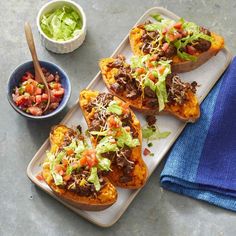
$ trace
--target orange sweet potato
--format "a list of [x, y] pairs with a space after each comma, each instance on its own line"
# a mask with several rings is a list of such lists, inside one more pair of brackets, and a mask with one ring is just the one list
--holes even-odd
[[[96, 197], [92, 196], [82, 196], [74, 192], [62, 187], [55, 184], [50, 168], [50, 163], [47, 157], [43, 165], [43, 169], [42, 174], [45, 181], [55, 194], [62, 199], [67, 202], [81, 209], [86, 210], [99, 211], [107, 208], [116, 202], [117, 198], [117, 192], [114, 186], [110, 182], [106, 177], [105, 180], [106, 182], [103, 188], [101, 188]], [[51, 147], [50, 151], [55, 154], [59, 148], [62, 147], [65, 140], [67, 138], [75, 135], [75, 132], [71, 129], [63, 125], [56, 125], [52, 130], [50, 134], [50, 139]]]
[[[211, 34], [212, 38], [212, 42], [211, 46], [207, 51], [201, 52], [196, 53], [195, 56], [197, 57], [196, 61], [184, 60], [180, 58], [176, 55], [172, 57], [168, 59], [172, 59], [172, 72], [180, 73], [183, 72], [187, 72], [192, 70], [202, 65], [203, 64], [212, 57], [216, 55], [224, 46], [224, 38], [216, 33], [212, 32]], [[143, 34], [145, 33], [145, 29], [141, 28], [143, 27], [138, 27], [133, 28], [130, 32], [129, 38], [131, 47], [132, 50], [135, 55], [145, 55], [145, 54], [142, 50], [143, 43], [141, 39]]]
[[[106, 85], [110, 92], [114, 94], [126, 102], [132, 107], [146, 114], [158, 114], [159, 110], [158, 109], [154, 109], [143, 105], [142, 98], [143, 100], [142, 96], [140, 96], [135, 99], [130, 99], [126, 97], [126, 90], [122, 93], [116, 93], [111, 89], [111, 85], [116, 82], [115, 81], [115, 77], [118, 73], [118, 69], [109, 67], [108, 64], [113, 62], [117, 59], [111, 58], [106, 58], [100, 60], [99, 64], [102, 74], [103, 79]], [[188, 122], [194, 122], [199, 118], [200, 114], [200, 110], [198, 101], [194, 93], [190, 90], [189, 90], [187, 94], [187, 98], [185, 102], [181, 104], [176, 103], [171, 105], [166, 104], [164, 109], [161, 113], [168, 113], [175, 116], [176, 117], [181, 120]], [[129, 64], [125, 63], [125, 67]]]
[[[123, 170], [117, 166], [117, 165], [113, 160], [111, 166], [111, 170], [107, 176], [112, 183], [116, 186], [124, 188], [132, 189], [136, 189], [141, 187], [145, 184], [147, 177], [148, 170], [142, 158], [141, 150], [142, 144], [142, 135], [140, 123], [133, 112], [129, 109], [128, 109], [131, 115], [131, 123], [134, 130], [137, 134], [137, 137], [139, 141], [140, 145], [135, 147], [131, 148], [132, 153], [130, 159], [130, 161], [134, 162], [134, 169], [132, 170], [131, 177], [132, 177], [130, 181], [126, 182], [121, 181], [123, 174]], [[95, 109], [93, 107], [90, 112], [87, 111], [87, 107], [89, 103], [99, 95], [99, 91], [83, 90], [80, 94], [80, 105], [89, 128], [91, 128], [91, 124], [94, 118]], [[98, 143], [96, 135], [91, 135], [91, 140], [95, 148]], [[118, 98], [114, 96], [112, 100], [117, 101], [123, 106], [125, 103]]]

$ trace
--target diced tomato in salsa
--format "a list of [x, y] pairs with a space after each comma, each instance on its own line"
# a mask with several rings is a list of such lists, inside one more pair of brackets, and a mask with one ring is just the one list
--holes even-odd
[[31, 106], [33, 107], [29, 107], [27, 110], [28, 112], [35, 116], [39, 116], [42, 115], [42, 109], [36, 106]]
[[[43, 84], [36, 81], [35, 77], [32, 73], [27, 71], [21, 78], [19, 86], [15, 87], [14, 92], [13, 90], [12, 96], [13, 100], [18, 107], [24, 111], [33, 115], [38, 116], [42, 115], [45, 108], [47, 104], [48, 98], [48, 94], [47, 94]], [[49, 83], [50, 94], [51, 102], [49, 106], [49, 110], [46, 112], [50, 112], [56, 109], [61, 101], [64, 95], [64, 89], [61, 84], [59, 74], [57, 73], [54, 75], [50, 73], [43, 67], [43, 72], [46, 79]]]

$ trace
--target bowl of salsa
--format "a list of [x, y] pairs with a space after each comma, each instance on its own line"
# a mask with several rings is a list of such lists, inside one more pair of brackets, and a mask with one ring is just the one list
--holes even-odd
[[14, 70], [9, 79], [8, 84], [8, 100], [10, 104], [17, 112], [25, 117], [33, 119], [43, 119], [51, 117], [57, 114], [64, 109], [70, 97], [71, 91], [71, 87], [69, 79], [66, 73], [58, 66], [50, 62], [40, 61], [40, 64], [45, 77], [48, 83], [50, 91], [50, 95], [51, 101], [48, 110], [44, 112], [48, 99], [48, 95], [45, 88], [44, 84], [36, 81], [34, 73], [34, 69], [33, 62], [29, 61], [20, 65]]

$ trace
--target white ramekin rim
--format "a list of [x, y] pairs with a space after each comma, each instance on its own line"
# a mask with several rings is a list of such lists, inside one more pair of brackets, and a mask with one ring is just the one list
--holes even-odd
[[[86, 33], [86, 16], [84, 12], [82, 7], [80, 5], [73, 1], [69, 0], [53, 0], [43, 5], [39, 11], [37, 17], [36, 22], [38, 30], [42, 36], [52, 43], [64, 45], [68, 43], [71, 43], [77, 40]], [[80, 14], [82, 18], [83, 25], [82, 26], [81, 33], [74, 37], [68, 40], [64, 41], [57, 41], [53, 39], [48, 37], [43, 31], [41, 28], [40, 24], [40, 20], [42, 13], [47, 7], [56, 2], [62, 2], [69, 3], [73, 5], [78, 9]]]

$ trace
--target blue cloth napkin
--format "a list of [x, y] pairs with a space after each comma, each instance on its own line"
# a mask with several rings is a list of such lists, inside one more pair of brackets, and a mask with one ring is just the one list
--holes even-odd
[[223, 77], [213, 89], [201, 105], [201, 118], [194, 124], [189, 124], [185, 129], [173, 147], [168, 157], [167, 161], [161, 174], [161, 185], [165, 188], [172, 191], [211, 203], [224, 208], [236, 211], [236, 57], [228, 68]]

